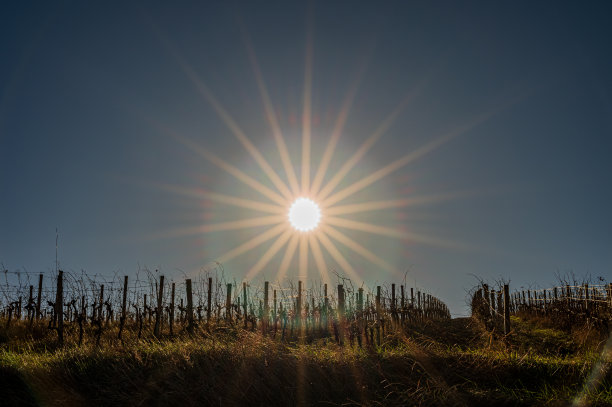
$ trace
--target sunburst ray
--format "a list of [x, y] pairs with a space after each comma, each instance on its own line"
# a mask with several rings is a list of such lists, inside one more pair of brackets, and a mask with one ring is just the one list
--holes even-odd
[[246, 219], [237, 220], [199, 226], [199, 229], [204, 233], [221, 231], [236, 230], [254, 227], [278, 224], [286, 221], [286, 217], [281, 215], [272, 215], [268, 216], [264, 216]]
[[347, 229], [361, 231], [383, 236], [402, 239], [434, 246], [465, 250], [471, 250], [472, 248], [453, 241], [445, 240], [420, 234], [406, 231], [398, 230], [383, 226], [374, 225], [369, 223], [330, 216], [325, 218], [327, 224]]
[[280, 234], [286, 229], [286, 224], [280, 224], [253, 238], [229, 251], [224, 254], [218, 258], [218, 261], [222, 263], [230, 260], [246, 252], [251, 250]]
[[331, 255], [341, 268], [349, 277], [352, 281], [357, 282], [361, 280], [358, 274], [352, 266], [340, 252], [335, 245], [328, 237], [324, 232], [320, 231], [317, 236], [321, 244], [330, 255]]
[[309, 247], [308, 242], [308, 238], [306, 234], [300, 234], [299, 251], [298, 276], [298, 277], [306, 282], [308, 275], [308, 260], [309, 255], [308, 248]]
[[148, 116], [147, 122], [157, 130], [164, 133], [176, 141], [180, 143], [218, 167], [232, 175], [237, 179], [268, 198], [272, 201], [277, 203], [286, 207], [288, 200], [243, 172], [236, 167], [226, 162], [212, 153], [203, 148], [193, 141], [177, 133], [171, 129], [152, 118]]
[[313, 31], [311, 26], [307, 31], [305, 64], [304, 83], [303, 111], [302, 113], [302, 156], [301, 179], [301, 190], [302, 194], [308, 194], [310, 185], [310, 161], [311, 139], [311, 113], [312, 77], [313, 53]]
[[376, 211], [391, 208], [397, 208], [420, 205], [438, 202], [459, 196], [459, 194], [437, 194], [439, 195], [424, 196], [391, 200], [372, 201], [354, 204], [340, 205], [330, 207], [325, 210], [325, 215], [342, 215], [372, 211]]
[[248, 199], [240, 198], [224, 194], [214, 192], [199, 188], [186, 187], [182, 186], [166, 184], [157, 184], [161, 189], [183, 195], [198, 198], [205, 199], [225, 204], [257, 211], [280, 215], [286, 213], [286, 207], [278, 205], [269, 204]]
[[382, 122], [372, 135], [370, 135], [353, 155], [353, 156], [344, 163], [340, 169], [321, 190], [318, 194], [317, 198], [320, 200], [324, 200], [342, 180], [348, 173], [372, 147], [389, 129], [399, 114], [405, 107], [412, 98], [406, 98], [403, 102], [398, 105]]
[[351, 86], [343, 102], [327, 145], [324, 151], [316, 173], [312, 183], [310, 192], [314, 197], [318, 193], [332, 158], [339, 139], [342, 134], [348, 115], [365, 70], [365, 64], [363, 64], [357, 75], [356, 79]]
[[264, 269], [267, 265], [278, 252], [287, 242], [291, 236], [292, 231], [288, 229], [280, 235], [277, 239], [268, 249], [257, 262], [247, 273], [245, 277], [247, 281], [251, 279], [257, 275], [260, 271]]
[[179, 64], [187, 76], [194, 84], [200, 93], [213, 108], [217, 114], [238, 140], [255, 160], [263, 171], [285, 198], [290, 199], [291, 193], [285, 184], [276, 173], [233, 118], [229, 113], [216, 98], [212, 92], [195, 71], [191, 65], [175, 50], [175, 55]]
[[283, 281], [291, 264], [293, 258], [297, 249], [299, 241], [299, 234], [294, 234], [288, 244], [287, 249], [279, 267], [279, 270], [276, 279], [279, 283]]
[[323, 206], [329, 206], [348, 197], [401, 168], [445, 144], [452, 139], [470, 130], [487, 119], [499, 109], [495, 110], [479, 116], [467, 123], [454, 129], [446, 134], [435, 139], [404, 156], [347, 187], [337, 192], [328, 198], [323, 199]]
[[325, 218], [326, 224], [359, 231], [367, 232], [375, 234], [403, 239], [410, 236], [405, 232], [388, 227], [376, 225], [364, 222], [347, 219], [333, 216], [329, 216]]
[[329, 274], [328, 267], [325, 260], [320, 247], [319, 242], [316, 237], [316, 234], [309, 234], [309, 244], [312, 249], [312, 253], [320, 275], [323, 282], [331, 286], [331, 280]]
[[284, 198], [234, 166], [226, 162], [215, 155], [202, 148], [192, 141], [177, 134], [172, 134], [175, 139], [188, 147], [192, 150], [218, 167], [224, 170], [248, 186], [280, 205], [286, 206], [288, 201]]
[[194, 235], [206, 233], [224, 231], [244, 229], [254, 227], [274, 225], [286, 221], [285, 217], [281, 215], [272, 215], [224, 222], [195, 226], [176, 228], [169, 231], [160, 233], [152, 236], [152, 238], [169, 238]]
[[266, 116], [271, 128], [281, 159], [289, 184], [294, 195], [296, 195], [300, 193], [299, 185], [289, 153], [273, 106], [253, 47], [245, 33], [245, 40], [247, 49], [253, 68], [256, 78], [257, 83], [266, 113]]
[[286, 211], [286, 206], [274, 205], [236, 197], [218, 193], [207, 191], [204, 192], [204, 197], [210, 200], [225, 204], [254, 210], [269, 213], [280, 215], [284, 214]]
[[331, 226], [322, 226], [324, 232], [329, 235], [329, 236], [368, 260], [372, 263], [381, 267], [387, 271], [395, 272], [395, 268], [371, 251]]

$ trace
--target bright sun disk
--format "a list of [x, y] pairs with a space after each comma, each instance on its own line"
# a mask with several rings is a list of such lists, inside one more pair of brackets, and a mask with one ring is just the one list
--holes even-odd
[[308, 198], [298, 198], [292, 204], [289, 211], [289, 220], [291, 224], [296, 230], [304, 232], [315, 229], [319, 223], [321, 218], [321, 212], [319, 206], [312, 200]]

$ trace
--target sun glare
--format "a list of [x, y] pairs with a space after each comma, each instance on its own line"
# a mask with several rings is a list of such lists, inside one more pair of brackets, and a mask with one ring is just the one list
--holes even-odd
[[[348, 184], [347, 177], [382, 136], [412, 99], [412, 93], [389, 114], [382, 121], [353, 154], [333, 173], [330, 167], [357, 91], [358, 79], [352, 86], [339, 109], [339, 113], [327, 144], [319, 160], [316, 170], [312, 167], [312, 48], [310, 43], [307, 47], [303, 95], [301, 159], [296, 162], [292, 160], [275, 108], [253, 50], [249, 48], [250, 57], [268, 123], [278, 151], [282, 168], [275, 169], [251, 140], [247, 133], [217, 99], [191, 66], [176, 52], [177, 60], [202, 96], [258, 165], [268, 181], [262, 183], [254, 176], [188, 138], [164, 128], [172, 137], [250, 188], [252, 195], [241, 196], [194, 188], [167, 186], [169, 190], [201, 199], [265, 214], [240, 219], [178, 228], [160, 235], [166, 237], [245, 229], [264, 226], [268, 229], [250, 238], [216, 258], [221, 262], [229, 261], [268, 242], [273, 241], [245, 275], [247, 281], [255, 277], [282, 253], [282, 259], [278, 265], [277, 280], [285, 278], [297, 256], [298, 276], [306, 280], [309, 267], [309, 258], [313, 258], [324, 283], [331, 284], [329, 271], [337, 266], [353, 281], [359, 281], [361, 277], [342, 252], [347, 249], [357, 254], [371, 263], [390, 272], [396, 272], [395, 268], [351, 236], [368, 234], [438, 245], [448, 245], [454, 243], [406, 231], [401, 228], [356, 220], [352, 215], [387, 210], [391, 208], [405, 208], [433, 200], [419, 197], [352, 202], [353, 196], [439, 147], [451, 139], [467, 131], [492, 115], [495, 111], [487, 112], [409, 152], [369, 174]], [[321, 207], [325, 208], [325, 217], [322, 223]], [[255, 198], [259, 195], [266, 197], [265, 202]], [[337, 242], [343, 246], [342, 251], [336, 246]], [[284, 172], [286, 180], [280, 176]], [[434, 201], [444, 198], [434, 197]]]
[[308, 198], [299, 198], [294, 201], [289, 210], [288, 217], [292, 227], [299, 231], [306, 232], [315, 229], [319, 224], [321, 217], [321, 212], [319, 206], [312, 200]]

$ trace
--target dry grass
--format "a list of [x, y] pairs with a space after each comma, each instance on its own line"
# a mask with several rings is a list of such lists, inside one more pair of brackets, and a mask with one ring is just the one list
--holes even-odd
[[[430, 322], [405, 332], [387, 335], [380, 347], [363, 348], [339, 345], [330, 339], [312, 339], [288, 343], [254, 332], [220, 326], [210, 331], [200, 330], [193, 336], [182, 333], [172, 338], [154, 339], [148, 336], [139, 341], [131, 329], [123, 342], [114, 339], [112, 328], [108, 330], [99, 347], [87, 340], [81, 347], [71, 345], [56, 349], [53, 335], [36, 326], [29, 340], [10, 341], [13, 332], [0, 332], [0, 393], [9, 405], [278, 405], [443, 405], [567, 405], [580, 393], [595, 367], [603, 344], [586, 341], [580, 343], [579, 336], [513, 317], [514, 332], [507, 339], [488, 332], [472, 319]], [[612, 405], [612, 376], [608, 370], [597, 387], [587, 389], [584, 405]], [[13, 326], [17, 330], [27, 327]]]

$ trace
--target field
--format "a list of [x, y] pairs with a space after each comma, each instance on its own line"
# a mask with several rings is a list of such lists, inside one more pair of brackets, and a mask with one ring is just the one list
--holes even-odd
[[[569, 291], [568, 299], [559, 294], [555, 301], [524, 303], [515, 293], [509, 296], [509, 333], [504, 335], [503, 318], [498, 301], [483, 301], [497, 298], [492, 289], [485, 297], [482, 286], [474, 289], [472, 318], [451, 319], [443, 303], [430, 295], [399, 285], [378, 286], [373, 293], [346, 283], [328, 292], [327, 287], [303, 289], [300, 282], [281, 300], [281, 287], [269, 285], [250, 292], [245, 284], [239, 295], [215, 279], [214, 283], [184, 290], [185, 304], [173, 306], [183, 294], [161, 279], [150, 281], [153, 289], [157, 281], [156, 306], [146, 306], [136, 299], [143, 293], [127, 290], [125, 297], [108, 282], [106, 294], [89, 290], [80, 291], [83, 307], [75, 307], [78, 283], [45, 292], [68, 297], [58, 302], [48, 301], [49, 308], [37, 310], [36, 297], [31, 294], [25, 308], [14, 301], [4, 308], [0, 325], [0, 346], [1, 394], [6, 405], [412, 405], [612, 405], [612, 375], [609, 369], [612, 358], [612, 339], [608, 339], [608, 296], [596, 308]], [[189, 291], [205, 301], [201, 309], [189, 299]], [[64, 304], [63, 318], [57, 318], [55, 303]], [[567, 315], [576, 323], [570, 324], [559, 315]]]
[[408, 405], [565, 405], [575, 399], [583, 401], [575, 405], [612, 405], [612, 378], [609, 372], [596, 383], [592, 381], [593, 371], [605, 369], [598, 362], [603, 345], [599, 333], [582, 330], [568, 333], [552, 328], [541, 328], [542, 322], [512, 317], [513, 333], [506, 341], [488, 332], [479, 320], [470, 318], [428, 322], [409, 329], [407, 333], [395, 332], [387, 334], [380, 346], [339, 345], [336, 341], [324, 338], [315, 340], [286, 342], [248, 330], [220, 326], [208, 331], [199, 331], [191, 336], [185, 333], [172, 339], [146, 340], [128, 339], [125, 344], [99, 347], [93, 344], [58, 347], [42, 342], [14, 343], [5, 337], [0, 357], [3, 399], [10, 405]]

